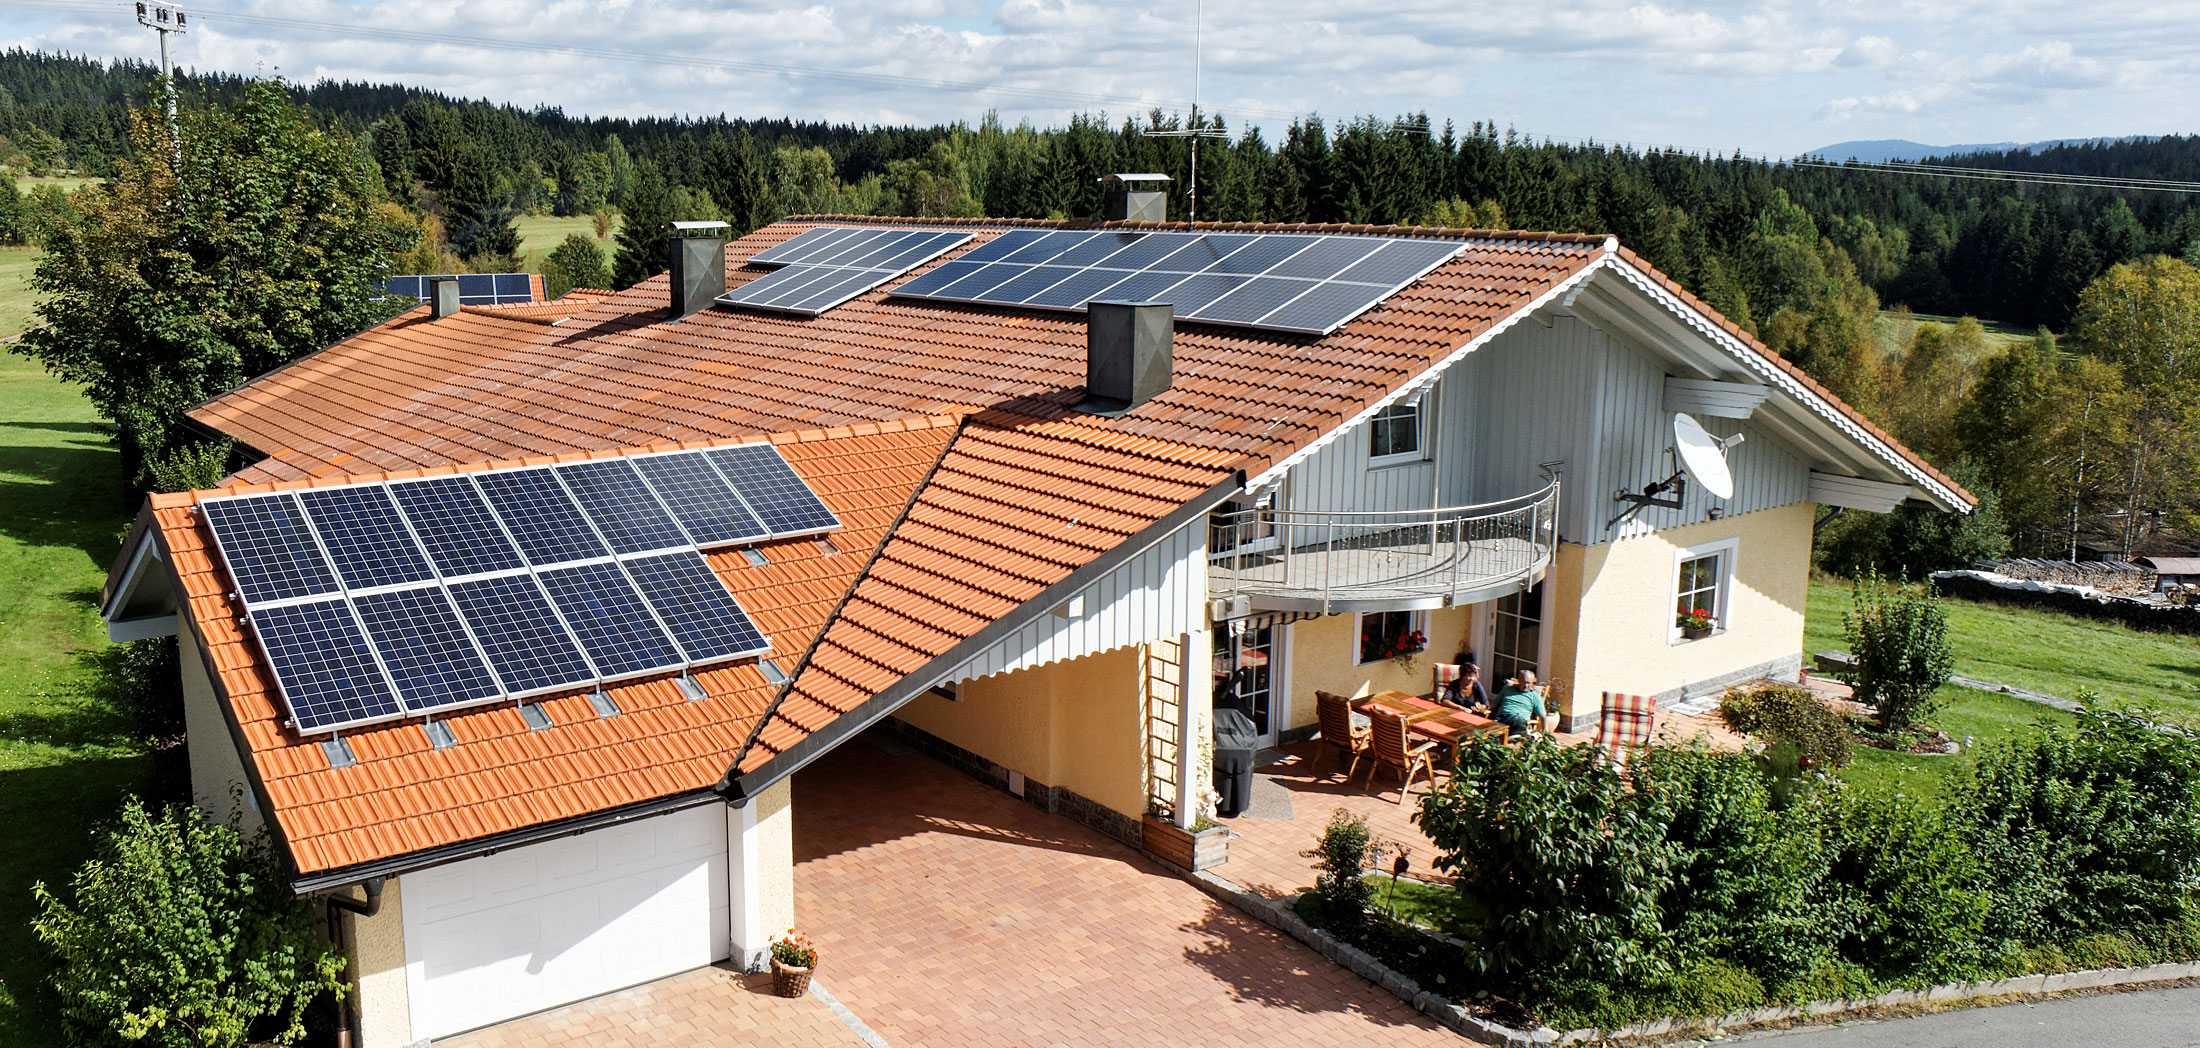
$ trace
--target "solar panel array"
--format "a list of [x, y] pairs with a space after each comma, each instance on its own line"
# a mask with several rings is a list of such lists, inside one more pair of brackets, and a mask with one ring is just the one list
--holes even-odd
[[1456, 255], [1464, 242], [1423, 238], [1290, 234], [1202, 233], [1022, 229], [1006, 232], [950, 262], [892, 289], [892, 295], [937, 300], [1080, 311], [1092, 300], [1158, 301], [1171, 303], [1178, 319], [1324, 336]]
[[459, 283], [460, 305], [492, 305], [530, 302], [534, 300], [533, 288], [529, 273], [515, 273], [423, 275], [394, 276], [381, 283], [379, 291], [381, 295], [404, 295], [423, 300], [428, 298], [430, 288], [429, 281], [455, 275]]
[[973, 238], [970, 232], [888, 228], [817, 227], [748, 259], [749, 263], [784, 267], [777, 271], [755, 279], [715, 299], [719, 303], [815, 316], [902, 274]]
[[821, 533], [840, 523], [769, 443], [209, 499], [200, 505], [298, 732], [306, 734], [742, 658], [770, 651], [770, 642], [709, 567], [700, 550], [728, 544]]

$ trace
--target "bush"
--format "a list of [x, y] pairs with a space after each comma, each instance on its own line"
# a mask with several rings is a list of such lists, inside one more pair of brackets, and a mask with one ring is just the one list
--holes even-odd
[[1540, 735], [1515, 748], [1483, 735], [1463, 745], [1459, 768], [1444, 789], [1426, 798], [1415, 819], [1440, 852], [1431, 865], [1452, 876], [1461, 896], [1459, 933], [1467, 942], [1466, 961], [1502, 989], [1542, 993], [1573, 979], [1610, 984], [1661, 979], [1671, 972], [1657, 903], [1678, 856], [1646, 795], [1629, 790], [1597, 747], [1559, 745]]
[[1788, 748], [1800, 768], [1830, 770], [1844, 766], [1851, 760], [1852, 740], [1848, 720], [1805, 686], [1773, 683], [1754, 688], [1729, 690], [1721, 699], [1720, 714], [1730, 728]]
[[266, 837], [248, 842], [234, 827], [209, 823], [192, 807], [172, 806], [155, 815], [134, 799], [125, 805], [118, 825], [102, 834], [98, 856], [76, 872], [63, 899], [41, 882], [32, 889], [41, 913], [32, 923], [35, 934], [57, 952], [62, 963], [53, 980], [65, 1017], [80, 1044], [147, 1044], [169, 1048], [218, 1048], [260, 1039], [293, 1044], [303, 1036], [305, 1008], [322, 995], [343, 990], [343, 960], [316, 937], [311, 907], [294, 897], [282, 879]]
[[1992, 930], [2003, 938], [2031, 943], [2066, 942], [2096, 932], [2184, 920], [2191, 887], [2200, 881], [2200, 739], [2153, 729], [2128, 717], [2089, 707], [2074, 725], [2053, 725], [2037, 735], [1984, 749], [1958, 792], [1954, 811], [1994, 876], [1991, 887], [1995, 903]]
[[569, 235], [546, 259], [543, 268], [548, 298], [557, 299], [576, 287], [608, 289], [611, 283], [611, 275], [603, 253], [594, 240], [578, 233]]
[[1984, 890], [1985, 872], [1959, 832], [1938, 814], [1919, 809], [1896, 797], [1848, 798], [1839, 806], [1827, 894], [1834, 910], [1841, 959], [1881, 980], [1918, 986], [1976, 976], [1984, 960], [1982, 934], [1992, 901]]
[[1855, 700], [1878, 708], [1882, 729], [1891, 732], [1906, 730], [1938, 708], [1937, 691], [1952, 675], [1952, 649], [1947, 639], [1947, 622], [1937, 597], [1924, 588], [1893, 585], [1871, 573], [1853, 583], [1852, 610], [1843, 614], [1843, 627], [1856, 667], [1850, 674]]
[[178, 639], [172, 636], [138, 640], [108, 648], [100, 658], [119, 708], [131, 717], [135, 733], [153, 747], [181, 743], [186, 732]]
[[1314, 893], [1319, 898], [1325, 926], [1341, 938], [1355, 942], [1363, 933], [1374, 888], [1363, 876], [1376, 859], [1376, 850], [1364, 817], [1339, 807], [1334, 811], [1315, 849], [1303, 853], [1305, 857], [1316, 859], [1317, 878]]

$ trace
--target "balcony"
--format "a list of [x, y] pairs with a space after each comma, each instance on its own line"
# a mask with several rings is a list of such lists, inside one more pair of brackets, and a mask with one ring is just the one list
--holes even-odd
[[1480, 602], [1520, 590], [1541, 578], [1554, 552], [1559, 485], [1555, 482], [1536, 493], [1490, 504], [1396, 512], [1296, 512], [1249, 508], [1210, 516], [1209, 597], [1226, 602], [1224, 618], [1260, 611], [1361, 612], [1426, 609]]

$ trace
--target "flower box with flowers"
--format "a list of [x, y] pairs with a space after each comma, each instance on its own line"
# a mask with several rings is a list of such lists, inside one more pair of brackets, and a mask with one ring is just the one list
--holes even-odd
[[1364, 632], [1361, 637], [1361, 653], [1360, 662], [1364, 664], [1387, 658], [1393, 660], [1402, 670], [1410, 670], [1415, 656], [1427, 648], [1427, 637], [1421, 630], [1411, 630], [1399, 634], [1387, 635]]
[[772, 940], [769, 947], [770, 966], [773, 979], [774, 992], [780, 997], [795, 998], [806, 994], [811, 976], [817, 961], [817, 950], [808, 940], [793, 929], [789, 929], [785, 936]]
[[1716, 629], [1718, 620], [1708, 611], [1699, 607], [1679, 612], [1676, 617], [1676, 623], [1685, 639], [1698, 639], [1711, 635]]

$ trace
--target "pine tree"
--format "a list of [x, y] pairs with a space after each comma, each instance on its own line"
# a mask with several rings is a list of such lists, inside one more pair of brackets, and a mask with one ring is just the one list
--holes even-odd
[[516, 260], [521, 241], [514, 222], [515, 214], [484, 151], [470, 145], [459, 152], [449, 186], [442, 196], [452, 249], [479, 270], [504, 271]]
[[667, 224], [673, 219], [671, 193], [653, 163], [645, 161], [636, 164], [635, 177], [623, 208], [612, 275], [614, 284], [621, 290], [669, 269]]
[[701, 186], [722, 211], [722, 217], [730, 224], [732, 236], [740, 236], [778, 219], [779, 213], [763, 165], [752, 140], [745, 130], [738, 130], [731, 135], [713, 135], [703, 160]]

